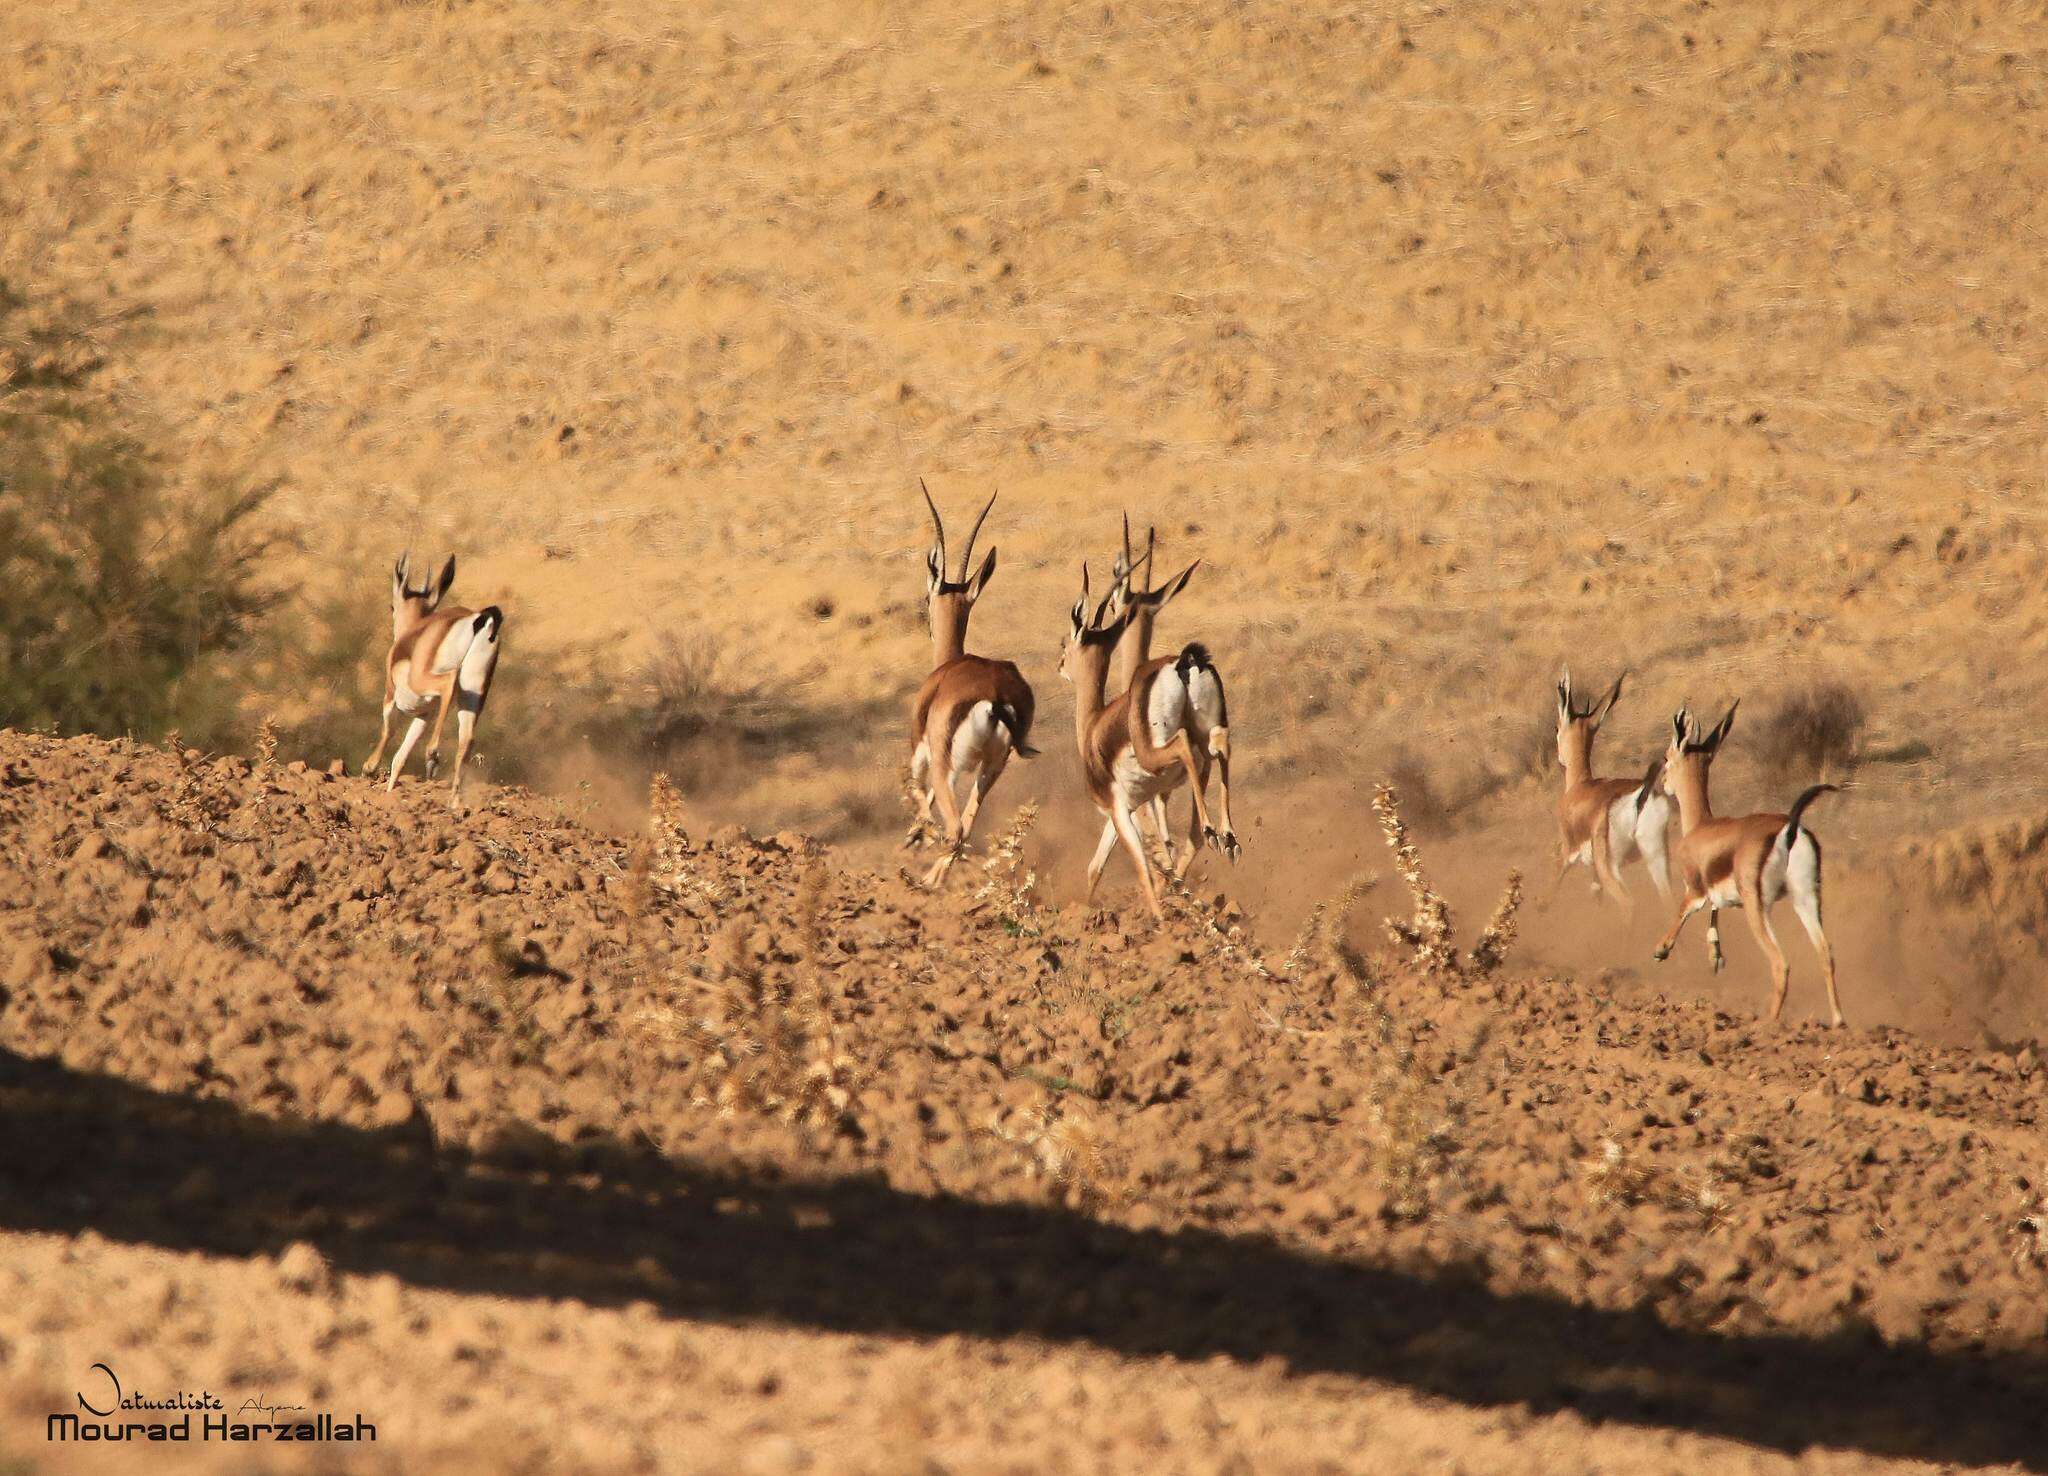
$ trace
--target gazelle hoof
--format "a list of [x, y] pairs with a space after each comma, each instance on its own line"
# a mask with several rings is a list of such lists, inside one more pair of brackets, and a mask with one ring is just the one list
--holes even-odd
[[1723, 971], [1725, 966], [1725, 958], [1718, 952], [1711, 956], [1711, 969], [1713, 973], [1717, 974]]
[[1656, 949], [1653, 954], [1654, 961], [1661, 962], [1668, 960], [1671, 950], [1667, 945]]

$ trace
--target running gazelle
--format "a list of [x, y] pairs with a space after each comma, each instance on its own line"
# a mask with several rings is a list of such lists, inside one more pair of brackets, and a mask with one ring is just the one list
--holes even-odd
[[[1148, 528], [1144, 556], [1134, 560], [1128, 514], [1123, 515], [1122, 549], [1112, 568], [1110, 616], [1130, 615], [1115, 649], [1106, 690], [1113, 693], [1128, 690], [1139, 669], [1150, 659], [1154, 628], [1160, 611], [1184, 590], [1200, 563], [1199, 558], [1162, 585], [1150, 586], [1156, 551], [1156, 528]], [[1203, 706], [1207, 729], [1223, 733], [1223, 747], [1215, 756], [1222, 793], [1222, 808], [1228, 813], [1229, 761], [1227, 708], [1220, 680], [1199, 683], [1191, 693]], [[1191, 804], [1192, 845], [1176, 867], [1165, 798], [1162, 793], [1140, 812], [1158, 839], [1164, 864], [1183, 877], [1198, 851], [1203, 837]], [[1197, 749], [1198, 791], [1206, 798], [1209, 755], [1205, 749]], [[1226, 853], [1235, 861], [1235, 846]]]
[[426, 726], [425, 708], [439, 702], [425, 761], [429, 781], [437, 775], [442, 732], [451, 708], [457, 713], [458, 736], [450, 805], [460, 809], [463, 770], [498, 659], [504, 622], [502, 611], [495, 604], [477, 612], [461, 607], [441, 607], [455, 577], [456, 562], [452, 554], [431, 583], [414, 590], [408, 584], [409, 552], [400, 557], [392, 572], [393, 639], [385, 661], [386, 684], [379, 741], [362, 768], [367, 775], [379, 766], [389, 741], [394, 710], [412, 719], [391, 764], [385, 788], [391, 790]]
[[1228, 755], [1228, 728], [1208, 715], [1222, 712], [1221, 678], [1205, 648], [1192, 642], [1177, 655], [1153, 659], [1139, 666], [1129, 688], [1109, 699], [1104, 690], [1113, 653], [1132, 615], [1130, 606], [1113, 616], [1114, 588], [1089, 612], [1089, 576], [1084, 563], [1081, 596], [1073, 606], [1059, 670], [1075, 691], [1076, 739], [1088, 794], [1106, 821], [1088, 871], [1087, 899], [1091, 900], [1112, 851], [1120, 839], [1136, 867], [1144, 897], [1156, 921], [1165, 917], [1136, 822], [1136, 813], [1187, 779], [1195, 801], [1189, 859], [1206, 839], [1234, 858], [1239, 849], [1224, 792], [1218, 829], [1211, 821], [1201, 786], [1207, 758]]
[[1596, 894], [1611, 892], [1622, 902], [1631, 901], [1618, 870], [1640, 856], [1660, 897], [1670, 900], [1666, 835], [1673, 802], [1654, 783], [1663, 759], [1654, 760], [1642, 779], [1595, 779], [1592, 772], [1592, 750], [1597, 735], [1621, 694], [1626, 674], [1617, 677], [1611, 689], [1588, 705], [1581, 705], [1567, 666], [1556, 685], [1556, 753], [1564, 772], [1564, 788], [1556, 808], [1560, 831], [1560, 863], [1553, 894], [1574, 864], [1589, 865]]
[[1788, 895], [1821, 963], [1833, 1027], [1845, 1024], [1839, 1003], [1833, 957], [1821, 920], [1821, 846], [1812, 832], [1801, 825], [1804, 811], [1817, 796], [1837, 790], [1833, 784], [1813, 784], [1799, 795], [1788, 813], [1761, 813], [1738, 817], [1715, 817], [1708, 796], [1708, 770], [1731, 729], [1738, 704], [1733, 704], [1719, 723], [1705, 735], [1685, 708], [1674, 715], [1672, 738], [1665, 757], [1663, 784], [1679, 805], [1681, 836], [1674, 853], [1684, 893], [1678, 915], [1653, 955], [1659, 962], [1668, 957], [1688, 917], [1703, 908], [1708, 910], [1710, 958], [1716, 972], [1724, 966], [1717, 921], [1720, 909], [1740, 904], [1773, 970], [1772, 1021], [1781, 1018], [1789, 985], [1789, 965], [1769, 917], [1771, 906]]
[[[972, 609], [994, 573], [998, 553], [992, 546], [978, 570], [969, 575], [975, 540], [994, 502], [993, 492], [972, 529], [955, 576], [949, 579], [945, 532], [940, 515], [921, 479], [919, 483], [933, 522], [935, 542], [927, 557], [928, 616], [934, 649], [934, 666], [916, 694], [913, 711], [911, 769], [913, 787], [919, 790], [921, 824], [930, 824], [935, 802], [945, 829], [945, 851], [924, 876], [928, 886], [941, 880], [967, 845], [984, 798], [1013, 755], [1030, 759], [1037, 753], [1027, 742], [1036, 702], [1031, 688], [1015, 663], [966, 654], [965, 641]], [[955, 791], [955, 781], [964, 775], [972, 781], [963, 807]]]

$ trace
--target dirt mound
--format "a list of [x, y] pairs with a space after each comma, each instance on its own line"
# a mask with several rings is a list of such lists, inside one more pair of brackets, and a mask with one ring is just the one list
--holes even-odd
[[[459, 820], [431, 792], [234, 759], [0, 733], [0, 1089], [11, 1126], [4, 1222], [27, 1267], [0, 1313], [0, 1364], [15, 1408], [49, 1410], [95, 1357], [163, 1369], [162, 1383], [239, 1382], [384, 1418], [387, 1452], [426, 1465], [522, 1438], [578, 1465], [663, 1464], [662, 1441], [697, 1433], [714, 1453], [867, 1421], [819, 1404], [854, 1365], [971, 1381], [1007, 1358], [1023, 1379], [1136, 1380], [1155, 1415], [1161, 1387], [1132, 1357], [1199, 1371], [1198, 1396], [1280, 1413], [1332, 1390], [1522, 1411], [1587, 1455], [1582, 1422], [1930, 1458], [2029, 1462], [2048, 1449], [2039, 1067], [2031, 1054], [1937, 1050], [1895, 1032], [1779, 1031], [1701, 1007], [1592, 1005], [1569, 980], [1419, 968], [1362, 918], [1408, 905], [1375, 895], [1279, 960], [1251, 951], [1229, 905], [1182, 897], [1173, 927], [1039, 905], [1021, 868], [963, 866], [943, 896], [849, 868], [802, 837], [690, 836], [676, 807], [642, 846], [584, 831], [551, 803], [500, 790]], [[1079, 1418], [1052, 1396], [1006, 1406], [1074, 1456], [1226, 1461], [1248, 1431], [1211, 1423], [1134, 1435], [1122, 1417]], [[986, 1465], [1007, 1436], [968, 1400], [906, 1415], [918, 1446]], [[1305, 1457], [1347, 1428], [1323, 1407], [1296, 1433]], [[594, 1412], [614, 1395], [643, 1410], [629, 1433]], [[1244, 1366], [1336, 1382], [1246, 1386]], [[894, 1340], [961, 1334], [912, 1363]], [[817, 1385], [778, 1406], [792, 1357]], [[853, 1341], [792, 1354], [800, 1331]]]
[[2048, 1002], [2043, 999], [2041, 981], [2048, 976], [2048, 816], [1961, 827], [1901, 845], [1885, 857], [1877, 873], [1891, 908], [1871, 914], [1885, 931], [1895, 972], [1925, 980], [1943, 1010], [1972, 1026], [1979, 1038], [1996, 1041], [2015, 1032], [2048, 1036]]

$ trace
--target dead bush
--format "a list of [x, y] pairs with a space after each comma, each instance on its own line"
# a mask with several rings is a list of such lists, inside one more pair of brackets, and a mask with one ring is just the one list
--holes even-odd
[[1868, 714], [1859, 698], [1845, 684], [1830, 682], [1804, 687], [1780, 697], [1757, 724], [1753, 737], [1754, 750], [1767, 771], [1793, 779], [1849, 771], [1857, 762]]

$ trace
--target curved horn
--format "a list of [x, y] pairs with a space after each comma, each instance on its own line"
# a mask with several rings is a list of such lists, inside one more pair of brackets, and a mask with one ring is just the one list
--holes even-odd
[[962, 558], [960, 569], [960, 579], [963, 583], [967, 578], [972, 559], [976, 538], [998, 494], [998, 491], [992, 491], [991, 496], [970, 532]]
[[946, 567], [945, 552], [945, 536], [941, 516], [930, 494], [923, 478], [919, 476], [920, 489], [927, 504], [934, 527], [940, 558], [941, 579]]

